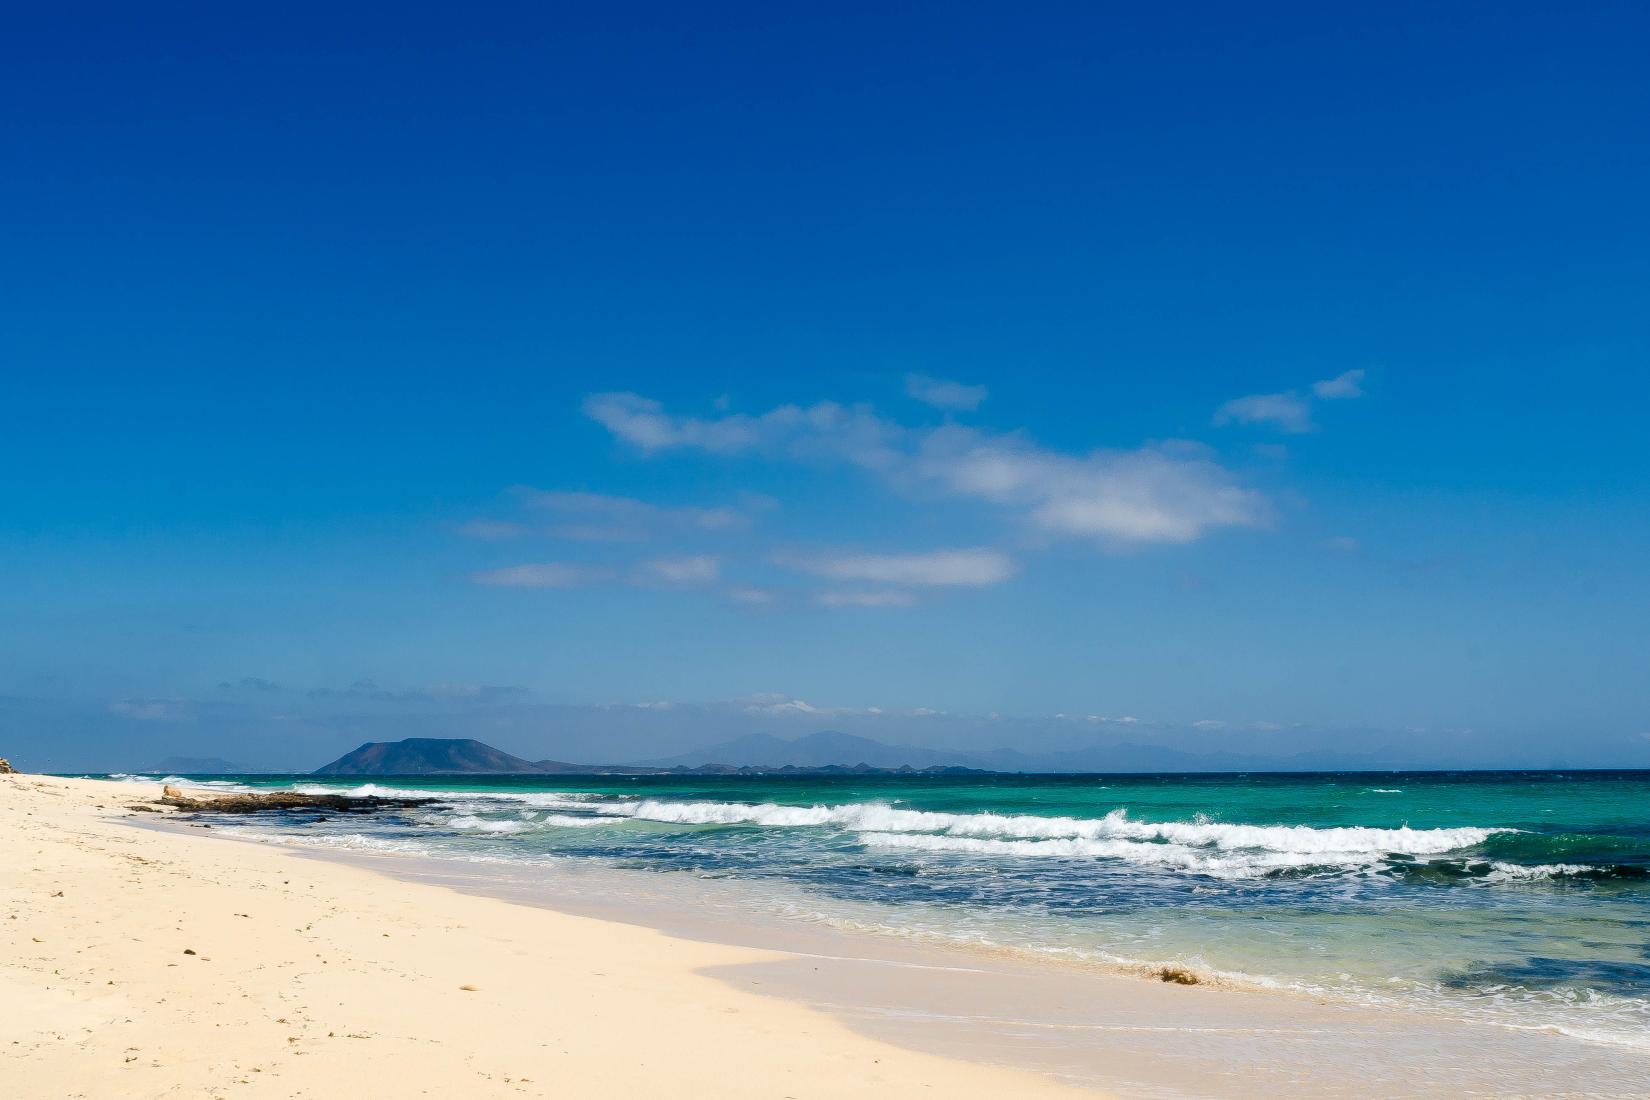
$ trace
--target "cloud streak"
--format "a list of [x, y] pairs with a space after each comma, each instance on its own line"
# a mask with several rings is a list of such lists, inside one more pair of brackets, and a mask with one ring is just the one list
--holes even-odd
[[553, 536], [584, 541], [643, 541], [662, 534], [720, 534], [745, 531], [754, 525], [754, 513], [775, 506], [770, 499], [750, 494], [737, 506], [700, 507], [690, 506], [667, 507], [628, 497], [584, 492], [571, 492], [519, 487], [514, 491], [529, 511], [549, 517], [551, 524], [544, 532]]
[[1183, 442], [1153, 445], [1130, 451], [1098, 451], [1078, 457], [1030, 445], [1018, 437], [992, 436], [966, 429], [943, 429], [927, 437], [916, 465], [923, 478], [942, 484], [953, 493], [1020, 509], [1032, 525], [1050, 534], [1085, 537], [1115, 544], [1188, 543], [1219, 527], [1263, 526], [1269, 514], [1266, 502], [1258, 492], [1243, 487], [1200, 446]]
[[1366, 372], [1360, 368], [1344, 372], [1335, 378], [1318, 381], [1312, 385], [1312, 391], [1318, 399], [1328, 400], [1357, 398], [1363, 395], [1361, 384]]
[[539, 589], [580, 587], [607, 579], [611, 575], [608, 571], [594, 567], [557, 562], [523, 564], [471, 573], [472, 582], [483, 586]]
[[1293, 390], [1244, 396], [1226, 402], [1217, 409], [1213, 421], [1217, 426], [1230, 424], [1269, 425], [1287, 433], [1301, 434], [1316, 430], [1311, 413], [1313, 397], [1319, 401], [1352, 399], [1363, 396], [1362, 381], [1366, 373], [1363, 369], [1352, 369], [1333, 378], [1316, 381], [1310, 386], [1311, 396], [1305, 397]]
[[691, 586], [715, 583], [720, 577], [720, 558], [709, 555], [695, 555], [680, 557], [659, 558], [642, 563], [635, 574], [635, 580], [640, 583], [653, 583], [678, 586]]
[[1217, 411], [1214, 417], [1215, 425], [1238, 424], [1268, 424], [1288, 433], [1305, 433], [1313, 430], [1309, 404], [1293, 391], [1250, 395], [1227, 401]]
[[936, 427], [910, 427], [882, 417], [869, 408], [825, 402], [805, 408], [787, 404], [755, 417], [738, 414], [709, 419], [673, 416], [659, 402], [632, 394], [597, 394], [586, 401], [585, 411], [620, 439], [651, 455], [673, 449], [694, 449], [716, 454], [759, 454], [796, 460], [847, 463], [905, 491], [935, 491], [1005, 507], [1047, 534], [1090, 538], [1113, 544], [1182, 543], [1193, 541], [1217, 528], [1264, 526], [1269, 512], [1264, 496], [1243, 486], [1205, 448], [1186, 442], [1155, 443], [1138, 449], [1074, 454], [1040, 447], [1020, 434], [993, 433], [953, 424]]
[[525, 563], [471, 573], [469, 578], [473, 584], [490, 587], [537, 589], [568, 589], [617, 582], [640, 588], [692, 588], [712, 585], [720, 581], [722, 561], [717, 555], [685, 555], [653, 558], [634, 563], [621, 572], [611, 567], [562, 562]]
[[789, 406], [769, 414], [768, 422], [738, 414], [709, 419], [669, 416], [660, 402], [632, 393], [614, 392], [590, 395], [583, 404], [585, 414], [600, 423], [616, 436], [645, 451], [654, 451], [677, 447], [695, 447], [715, 453], [730, 453], [749, 449], [760, 442], [765, 432], [775, 426]]
[[973, 411], [987, 398], [988, 390], [984, 385], [969, 385], [916, 373], [905, 376], [905, 390], [908, 396], [933, 407], [946, 411]]
[[1000, 551], [984, 548], [969, 548], [906, 554], [834, 554], [780, 558], [779, 563], [826, 579], [912, 586], [948, 586], [979, 587], [997, 584], [1013, 576], [1017, 568], [1012, 559]]
[[192, 709], [188, 701], [179, 699], [129, 699], [110, 702], [107, 707], [109, 713], [125, 719], [137, 721], [174, 721], [187, 719], [192, 716]]

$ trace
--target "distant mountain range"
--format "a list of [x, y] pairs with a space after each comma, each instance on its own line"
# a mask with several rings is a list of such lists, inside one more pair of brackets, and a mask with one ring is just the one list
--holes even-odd
[[765, 734], [750, 735], [719, 743], [688, 753], [662, 759], [639, 762], [637, 766], [661, 768], [698, 768], [715, 765], [805, 768], [861, 764], [876, 768], [918, 768], [956, 766], [983, 768], [970, 754], [887, 744], [867, 738], [827, 729], [792, 741]]
[[702, 767], [715, 763], [811, 767], [855, 761], [882, 768], [913, 767], [959, 767], [984, 771], [1057, 773], [1132, 772], [1212, 772], [1262, 770], [1308, 771], [1325, 770], [1387, 770], [1401, 766], [1396, 753], [1302, 753], [1284, 757], [1226, 752], [1198, 754], [1161, 746], [1126, 743], [1055, 752], [1030, 753], [1011, 749], [968, 751], [893, 745], [836, 731], [822, 731], [791, 741], [763, 734], [742, 737], [674, 757], [642, 762], [643, 767]]
[[709, 763], [697, 766], [584, 765], [552, 760], [528, 761], [473, 739], [408, 738], [398, 742], [369, 742], [315, 771], [317, 775], [361, 776], [480, 775], [574, 775], [859, 774], [951, 774], [971, 771], [961, 767], [933, 767], [917, 769], [910, 766], [876, 767], [860, 761], [853, 765], [744, 765]]
[[473, 739], [408, 738], [397, 742], [369, 742], [318, 769], [314, 774], [360, 776], [470, 774], [564, 774], [592, 770], [578, 765], [550, 760], [528, 761]]
[[237, 762], [214, 757], [168, 756], [147, 770], [151, 773], [173, 775], [233, 774], [245, 774], [260, 770], [248, 768]]
[[1304, 753], [1282, 758], [1236, 753], [1196, 754], [1159, 746], [1123, 744], [1041, 754], [1008, 749], [972, 752], [893, 745], [836, 731], [821, 731], [792, 741], [762, 734], [738, 738], [677, 756], [628, 764], [594, 765], [551, 760], [529, 761], [472, 739], [417, 738], [365, 744], [321, 768], [314, 774], [361, 776], [483, 774], [597, 775], [698, 774], [951, 774], [971, 772], [1109, 773], [1128, 772], [1325, 771], [1389, 770], [1404, 766], [1394, 753]]

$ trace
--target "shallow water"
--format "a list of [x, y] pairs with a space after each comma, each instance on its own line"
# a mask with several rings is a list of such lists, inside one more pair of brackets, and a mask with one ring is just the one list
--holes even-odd
[[444, 803], [406, 813], [327, 819], [298, 814], [238, 826], [320, 847], [417, 853], [525, 865], [568, 860], [761, 883], [763, 904], [791, 916], [912, 937], [994, 945], [1114, 965], [1174, 965], [1349, 1001], [1390, 1005], [1519, 1027], [1555, 1028], [1608, 1045], [1650, 1048], [1650, 772], [1023, 777], [1003, 776], [932, 779], [551, 777], [356, 782], [296, 776], [213, 776], [223, 786], [356, 792], [427, 790]]

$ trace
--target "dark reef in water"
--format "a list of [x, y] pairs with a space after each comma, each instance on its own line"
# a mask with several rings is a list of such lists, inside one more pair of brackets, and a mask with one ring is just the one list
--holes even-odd
[[310, 794], [282, 791], [239, 793], [209, 793], [187, 794], [168, 784], [164, 788], [160, 804], [179, 810], [194, 812], [245, 814], [302, 810], [327, 810], [341, 813], [362, 814], [384, 810], [409, 808], [431, 803], [436, 800], [425, 797], [391, 797], [373, 796], [360, 798], [331, 794]]
[[1531, 957], [1521, 963], [1471, 969], [1447, 975], [1442, 982], [1446, 987], [1474, 991], [1490, 987], [1512, 986], [1534, 989], [1598, 989], [1625, 996], [1643, 996], [1650, 993], [1650, 965], [1607, 960]]

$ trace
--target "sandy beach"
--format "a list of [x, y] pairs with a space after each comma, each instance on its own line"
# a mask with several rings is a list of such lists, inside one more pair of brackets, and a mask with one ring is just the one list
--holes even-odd
[[133, 811], [161, 794], [158, 785], [11, 774], [0, 778], [0, 823], [9, 865], [3, 888], [0, 1029], [7, 1097], [382, 1096], [1083, 1096], [1218, 1097], [1644, 1096], [1644, 1054], [1543, 1029], [1520, 1030], [1266, 991], [1174, 985], [1034, 959], [753, 917], [752, 884], [563, 865], [557, 871], [405, 856], [315, 851], [237, 830], [234, 819]]
[[160, 794], [149, 786], [16, 775], [0, 777], [0, 832], [6, 839], [0, 971], [0, 1045], [6, 1052], [3, 1093], [13, 1098], [269, 1096], [695, 1096], [760, 1097], [1077, 1095], [1038, 1076], [914, 1052], [859, 1035], [829, 1016], [786, 1000], [741, 991], [701, 971], [783, 959], [776, 953], [681, 940], [643, 929], [419, 885], [274, 849], [131, 827], [124, 806]]

